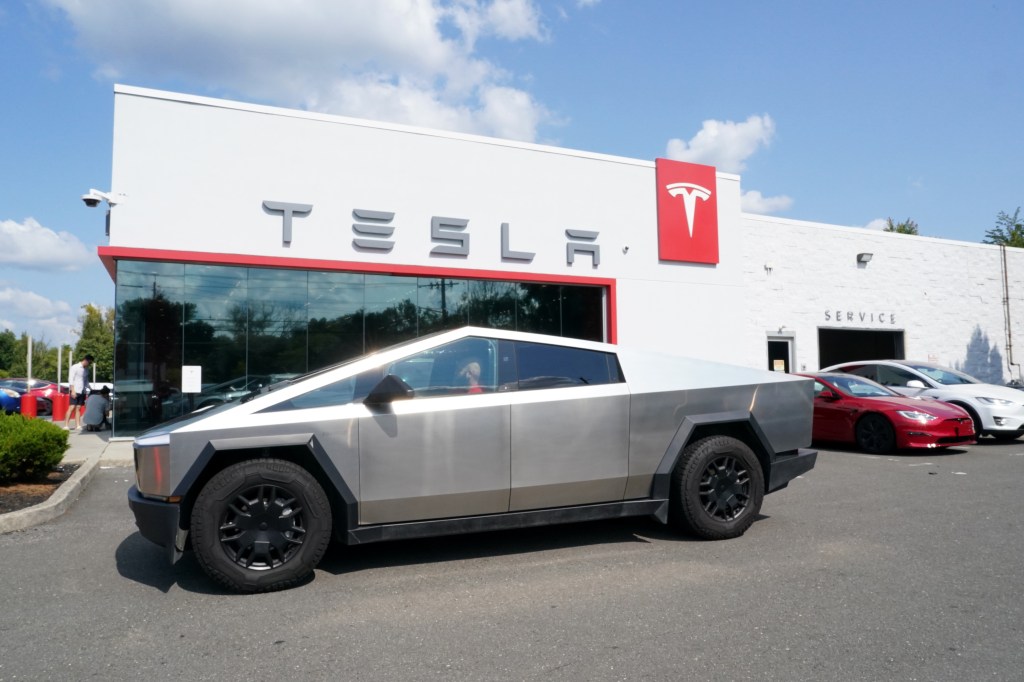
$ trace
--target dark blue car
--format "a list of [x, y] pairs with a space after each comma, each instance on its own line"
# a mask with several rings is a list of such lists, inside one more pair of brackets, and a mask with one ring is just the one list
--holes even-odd
[[13, 389], [0, 387], [0, 409], [5, 414], [20, 413], [20, 404], [21, 394], [17, 391]]

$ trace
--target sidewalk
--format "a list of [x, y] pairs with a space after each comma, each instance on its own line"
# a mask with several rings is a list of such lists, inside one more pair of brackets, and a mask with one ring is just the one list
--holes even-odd
[[22, 530], [51, 520], [63, 514], [77, 499], [99, 467], [133, 467], [132, 439], [110, 441], [110, 431], [94, 432], [71, 431], [68, 438], [69, 448], [62, 459], [62, 463], [79, 463], [79, 469], [53, 493], [48, 500], [32, 507], [0, 515], [0, 533]]

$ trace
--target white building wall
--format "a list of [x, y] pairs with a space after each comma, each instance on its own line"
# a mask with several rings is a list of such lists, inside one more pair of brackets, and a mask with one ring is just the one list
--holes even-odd
[[[444, 271], [443, 276], [573, 279], [594, 278], [616, 282], [617, 341], [624, 344], [754, 367], [766, 367], [768, 336], [780, 335], [795, 343], [794, 370], [818, 370], [820, 327], [903, 331], [906, 357], [965, 367], [968, 371], [994, 364], [1005, 380], [1020, 373], [1009, 369], [1000, 248], [996, 247], [742, 214], [739, 176], [717, 173], [720, 261], [716, 266], [659, 261], [654, 162], [121, 86], [116, 86], [112, 191], [128, 196], [111, 211], [109, 257], [188, 259], [190, 253], [217, 258], [227, 255], [232, 263], [280, 266], [283, 259], [311, 268], [409, 267]], [[395, 244], [391, 252], [361, 252], [353, 246], [354, 209], [394, 212]], [[432, 255], [431, 217], [466, 218], [471, 253], [457, 257]], [[1011, 332], [1022, 358], [1024, 350], [1024, 249], [1008, 249]], [[599, 231], [600, 265], [585, 257], [566, 263], [566, 229]], [[266, 200], [311, 204], [310, 215], [294, 219], [291, 243], [282, 242], [282, 218], [263, 209]], [[500, 224], [511, 225], [510, 249], [536, 253], [532, 262], [501, 257]], [[858, 266], [857, 253], [872, 253], [871, 262]]]
[[[654, 162], [163, 92], [117, 85], [115, 101], [113, 189], [129, 197], [111, 213], [110, 246], [141, 252], [175, 250], [184, 259], [190, 254], [222, 254], [257, 265], [264, 259], [309, 260], [345, 268], [358, 264], [444, 269], [447, 277], [501, 276], [528, 281], [533, 277], [615, 279], [618, 342], [656, 350], [691, 354], [728, 363], [743, 351], [742, 320], [717, 313], [742, 304], [739, 176], [718, 173], [719, 265], [659, 262]], [[353, 209], [394, 212], [394, 248], [389, 252], [362, 252], [353, 247]], [[466, 257], [432, 255], [431, 220], [434, 216], [469, 220], [470, 252]], [[568, 265], [566, 251], [568, 229], [599, 232], [600, 264], [583, 255]], [[263, 209], [266, 200], [313, 205], [309, 215], [293, 218], [291, 243], [282, 243], [282, 218]], [[510, 224], [510, 249], [535, 253], [532, 262], [501, 258], [501, 223]]]
[[[1019, 377], [1019, 368], [1008, 369], [1001, 249], [994, 246], [743, 214], [742, 219], [744, 275], [747, 294], [747, 334], [762, 341], [745, 345], [744, 365], [765, 366], [767, 362], [766, 337], [771, 333], [793, 334], [796, 356], [796, 370], [818, 370], [818, 328], [828, 328], [903, 331], [906, 358], [932, 361], [978, 373], [983, 351], [987, 362], [999, 367], [1003, 381]], [[1012, 336], [1018, 346], [1015, 360], [1020, 363], [1024, 330], [1024, 249], [1006, 249]], [[856, 262], [858, 253], [872, 253], [870, 262], [861, 266]]]

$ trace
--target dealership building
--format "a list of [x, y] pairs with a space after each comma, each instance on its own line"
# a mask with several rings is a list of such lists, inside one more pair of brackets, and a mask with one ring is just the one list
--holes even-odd
[[129, 436], [191, 408], [240, 395], [249, 386], [311, 370], [423, 334], [467, 324], [593, 339], [778, 371], [809, 371], [848, 359], [909, 358], [938, 362], [998, 383], [1021, 377], [1013, 340], [1024, 343], [1024, 250], [746, 214], [740, 210], [740, 177], [703, 166], [667, 160], [650, 161], [116, 85], [108, 243], [98, 251], [116, 285], [115, 386], [119, 396], [114, 435]]

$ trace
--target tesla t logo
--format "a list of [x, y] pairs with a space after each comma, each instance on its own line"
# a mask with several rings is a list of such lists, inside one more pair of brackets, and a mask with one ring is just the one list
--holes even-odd
[[656, 159], [657, 202], [659, 242], [659, 256], [661, 260], [715, 264], [719, 263], [716, 183], [715, 167], [661, 159]]
[[706, 200], [711, 196], [712, 192], [707, 188], [691, 183], [680, 183], [667, 184], [666, 189], [671, 196], [676, 197], [682, 196], [684, 204], [686, 219], [686, 223], [689, 235], [692, 239], [693, 233], [693, 224], [696, 199]]

